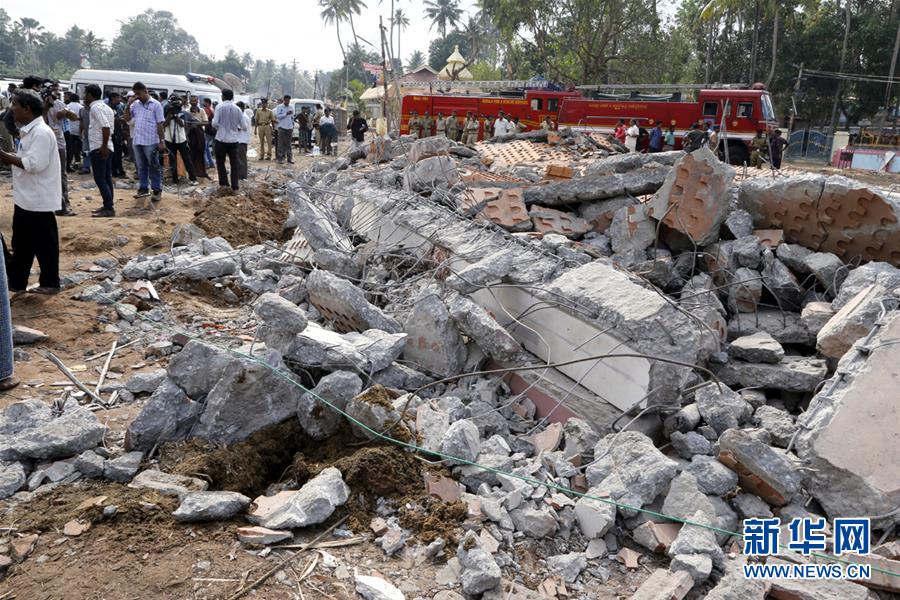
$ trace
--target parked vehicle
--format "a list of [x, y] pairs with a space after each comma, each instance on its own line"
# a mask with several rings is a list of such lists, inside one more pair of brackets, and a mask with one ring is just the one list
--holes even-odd
[[180, 96], [197, 95], [202, 103], [204, 98], [209, 98], [215, 102], [221, 102], [221, 89], [210, 82], [210, 78], [188, 74], [182, 75], [103, 70], [81, 69], [74, 73], [70, 81], [70, 88], [83, 97], [85, 87], [89, 84], [96, 84], [100, 86], [105, 97], [111, 92], [117, 92], [124, 96], [131, 90], [134, 83], [139, 81], [145, 84], [149, 90], [159, 93], [165, 91], [169, 96], [174, 94]]

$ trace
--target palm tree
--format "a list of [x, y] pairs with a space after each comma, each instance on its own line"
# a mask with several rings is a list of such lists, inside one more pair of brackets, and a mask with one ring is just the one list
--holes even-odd
[[319, 4], [322, 8], [320, 15], [326, 25], [334, 24], [336, 28], [337, 38], [343, 57], [344, 63], [346, 63], [346, 52], [341, 39], [340, 32], [340, 23], [345, 19], [343, 0], [319, 0]]
[[32, 45], [39, 40], [44, 28], [36, 19], [30, 18], [20, 18], [15, 25], [15, 30], [21, 34], [27, 44]]
[[417, 68], [425, 63], [425, 58], [424, 54], [420, 51], [416, 49], [410, 56], [407, 63], [407, 69], [412, 70]]
[[345, 19], [349, 21], [354, 40], [354, 44], [358, 44], [358, 39], [355, 30], [355, 26], [353, 18], [354, 15], [360, 15], [362, 10], [363, 9], [368, 8], [364, 0], [339, 0], [343, 8], [342, 12]]
[[425, 0], [425, 16], [432, 21], [431, 27], [437, 26], [438, 30], [442, 37], [446, 37], [448, 26], [454, 26], [458, 23], [462, 13], [458, 0]]
[[405, 14], [401, 8], [397, 8], [392, 19], [392, 27], [396, 27], [397, 31], [397, 56], [402, 56], [401, 49], [401, 32], [408, 27], [410, 23], [409, 19]]

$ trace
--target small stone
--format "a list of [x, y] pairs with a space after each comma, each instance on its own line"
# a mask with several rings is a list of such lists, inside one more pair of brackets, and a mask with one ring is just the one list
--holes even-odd
[[754, 420], [758, 426], [764, 429], [770, 433], [774, 445], [784, 448], [786, 448], [797, 429], [794, 419], [789, 413], [785, 411], [772, 406], [765, 405], [758, 408], [754, 414]]
[[0, 463], [0, 499], [6, 498], [12, 495], [21, 488], [26, 482], [26, 474], [24, 468], [20, 462], [14, 462], [6, 465]]
[[684, 459], [689, 460], [696, 455], [706, 455], [710, 453], [713, 445], [704, 437], [696, 432], [692, 431], [685, 433], [678, 431], [674, 431], [670, 437], [670, 441], [674, 450]]
[[584, 553], [569, 553], [567, 554], [552, 556], [547, 559], [547, 565], [548, 569], [551, 574], [560, 574], [566, 583], [574, 583], [583, 570], [587, 567], [587, 559]]
[[34, 344], [48, 340], [49, 336], [42, 331], [21, 325], [13, 325], [13, 344], [17, 346]]
[[134, 394], [145, 393], [153, 393], [166, 378], [166, 370], [159, 369], [154, 371], [143, 373], [136, 373], [126, 382], [125, 389]]
[[752, 413], [751, 407], [742, 399], [740, 395], [724, 385], [712, 383], [695, 390], [695, 398], [702, 418], [721, 435], [726, 430], [736, 428], [742, 423], [749, 419]]
[[357, 574], [355, 577], [356, 592], [367, 600], [405, 600], [404, 594], [394, 585], [379, 577], [367, 576]]
[[510, 514], [517, 531], [524, 532], [528, 537], [539, 538], [549, 537], [557, 531], [557, 524], [556, 520], [548, 510], [537, 509], [531, 506], [524, 506], [511, 511]]
[[250, 498], [235, 492], [220, 491], [216, 492], [202, 491], [188, 493], [183, 499], [178, 509], [172, 513], [176, 520], [180, 522], [188, 522], [226, 520], [230, 519], [247, 508], [250, 503]]
[[273, 529], [293, 529], [321, 523], [328, 519], [337, 507], [343, 505], [349, 497], [350, 489], [344, 482], [340, 471], [333, 467], [328, 467], [297, 491], [284, 491], [270, 497], [260, 496], [254, 500], [255, 508], [251, 514], [252, 520], [263, 526]]
[[450, 425], [442, 441], [441, 450], [444, 455], [461, 459], [461, 461], [451, 461], [455, 464], [464, 464], [462, 461], [474, 462], [481, 450], [480, 438], [478, 428], [471, 420], [463, 419]]
[[[603, 537], [615, 521], [616, 507], [612, 502], [605, 502], [582, 496], [575, 504], [575, 514], [582, 532], [587, 539]], [[586, 496], [602, 496], [603, 490], [599, 486], [589, 489]]]
[[277, 543], [292, 538], [292, 533], [288, 531], [273, 530], [264, 527], [255, 526], [251, 527], [242, 527], [237, 529], [238, 540], [243, 543], [259, 545], [268, 545]]
[[699, 584], [707, 579], [712, 571], [712, 560], [709, 555], [701, 554], [679, 554], [674, 557], [670, 564], [670, 570], [674, 572], [683, 571], [690, 574], [695, 583]]
[[172, 474], [152, 469], [140, 472], [127, 486], [136, 489], [151, 489], [161, 494], [182, 497], [191, 492], [206, 491], [209, 483], [200, 479], [183, 475]]
[[732, 490], [737, 486], [738, 480], [737, 474], [713, 457], [697, 455], [692, 458], [691, 464], [687, 466], [686, 470], [693, 474], [701, 491], [707, 494], [717, 495], [721, 496]]
[[137, 451], [133, 451], [115, 459], [106, 461], [104, 465], [104, 478], [114, 481], [123, 483], [131, 480], [137, 472], [143, 459], [143, 452]]
[[591, 560], [604, 556], [608, 554], [607, 546], [603, 539], [595, 538], [590, 540], [586, 549], [585, 552], [586, 557]]
[[767, 503], [757, 496], [749, 493], [739, 493], [732, 501], [734, 506], [743, 519], [756, 518], [769, 518], [774, 517], [771, 509]]
[[464, 594], [478, 595], [498, 587], [501, 582], [501, 573], [500, 568], [492, 556], [477, 544], [477, 538], [473, 532], [469, 532], [464, 539], [460, 541], [457, 556], [460, 566], [460, 580]]
[[773, 338], [769, 333], [761, 331], [747, 336], [740, 337], [729, 344], [728, 352], [732, 357], [749, 362], [760, 363], [779, 363], [784, 356], [784, 351], [780, 343]]

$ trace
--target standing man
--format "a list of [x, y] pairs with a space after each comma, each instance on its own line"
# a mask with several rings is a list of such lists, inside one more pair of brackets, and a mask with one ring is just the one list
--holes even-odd
[[59, 99], [54, 83], [48, 82], [42, 86], [40, 94], [44, 102], [46, 122], [56, 136], [60, 160], [61, 175], [62, 207], [57, 214], [61, 216], [74, 216], [69, 200], [66, 166], [66, 157], [67, 149], [63, 123], [68, 119], [80, 117], [67, 109], [66, 105]]
[[207, 124], [204, 131], [206, 144], [205, 149], [206, 168], [210, 168], [214, 166], [212, 155], [212, 149], [214, 145], [215, 135], [215, 130], [212, 125], [212, 121], [214, 116], [214, 111], [211, 99], [209, 98], [203, 98], [203, 109], [207, 117], [206, 122]]
[[683, 147], [686, 152], [692, 152], [702, 147], [706, 136], [700, 128], [698, 123], [693, 123], [690, 131], [688, 131], [683, 140]]
[[15, 93], [17, 89], [16, 84], [10, 83], [6, 91], [0, 93], [0, 119], [3, 119], [0, 123], [0, 149], [10, 152], [13, 150], [13, 137], [14, 131], [7, 130], [6, 121], [6, 115], [12, 115], [11, 108], [12, 97]]
[[306, 152], [310, 152], [311, 148], [311, 117], [308, 106], [304, 106], [301, 110], [300, 114], [295, 117], [298, 125], [298, 145], [300, 153]]
[[115, 113], [110, 107], [100, 100], [101, 90], [97, 84], [90, 84], [85, 88], [84, 97], [85, 103], [89, 111], [90, 117], [88, 128], [88, 137], [91, 156], [91, 164], [94, 180], [99, 190], [102, 200], [101, 208], [94, 210], [91, 216], [101, 218], [115, 217], [114, 202], [113, 163], [111, 154], [114, 149], [112, 139], [115, 122]]
[[465, 145], [472, 147], [477, 143], [479, 125], [477, 120], [475, 117], [473, 112], [468, 111], [463, 130]]
[[191, 119], [187, 123], [187, 133], [188, 143], [192, 164], [197, 177], [208, 179], [209, 176], [206, 170], [205, 151], [205, 142], [204, 129], [207, 124], [207, 119], [205, 111], [199, 105], [199, 97], [192, 95], [189, 100], [189, 106], [187, 111]]
[[625, 147], [631, 152], [635, 152], [637, 148], [637, 141], [640, 134], [640, 130], [635, 119], [632, 119], [629, 126], [625, 132]]
[[139, 178], [139, 188], [135, 198], [150, 197], [151, 202], [157, 202], [161, 199], [162, 183], [162, 169], [160, 161], [160, 152], [166, 150], [164, 125], [165, 117], [161, 103], [151, 97], [145, 85], [141, 82], [136, 82], [133, 86], [134, 95], [127, 106], [125, 120], [133, 123], [132, 140], [135, 161]]
[[482, 121], [482, 140], [489, 140], [492, 136], [492, 125], [491, 116], [483, 114], [481, 117]]
[[436, 118], [436, 130], [435, 135], [439, 137], [446, 137], [446, 120], [442, 113], [443, 112], [438, 111]]
[[433, 121], [430, 115], [430, 111], [425, 111], [422, 121], [422, 137], [430, 137], [432, 134]]
[[664, 137], [660, 122], [657, 120], [653, 128], [650, 133], [649, 140], [649, 151], [652, 153], [662, 152]]
[[352, 117], [346, 128], [351, 132], [352, 143], [351, 152], [363, 149], [365, 138], [365, 134], [368, 130], [368, 124], [365, 118], [361, 116], [359, 110], [353, 110]]
[[751, 158], [750, 163], [752, 167], [761, 168], [764, 162], [763, 156], [767, 151], [767, 141], [763, 130], [757, 130], [755, 137], [751, 139], [750, 145], [751, 149]]
[[10, 262], [9, 287], [13, 293], [25, 291], [33, 261], [36, 256], [40, 267], [39, 286], [32, 292], [44, 294], [55, 294], [60, 291], [59, 270], [59, 248], [57, 224], [54, 213], [62, 206], [60, 157], [56, 135], [43, 120], [44, 102], [34, 91], [20, 90], [13, 96], [12, 109], [15, 120], [19, 125], [20, 144], [16, 155], [0, 150], [0, 162], [12, 165], [14, 211], [12, 223], [12, 258]]
[[421, 136], [421, 131], [422, 123], [418, 116], [417, 111], [411, 111], [409, 120], [408, 122], [409, 134], [418, 138]]
[[546, 115], [543, 120], [541, 124], [541, 129], [545, 131], [551, 131], [555, 130], [555, 126], [549, 115]]
[[776, 169], [780, 169], [782, 161], [784, 150], [788, 143], [786, 139], [782, 137], [780, 129], [774, 129], [771, 140], [769, 142], [769, 146], [772, 166]]
[[170, 168], [173, 183], [179, 184], [178, 167], [178, 155], [180, 155], [189, 179], [190, 185], [194, 187], [198, 183], [189, 150], [188, 141], [187, 123], [191, 120], [190, 114], [185, 111], [180, 97], [174, 96], [169, 101], [165, 113], [165, 142], [169, 154]]
[[277, 106], [274, 111], [274, 116], [277, 122], [278, 133], [276, 142], [277, 146], [276, 155], [277, 161], [280, 165], [286, 159], [289, 164], [293, 164], [292, 153], [292, 141], [294, 121], [294, 113], [293, 109], [290, 105], [291, 96], [284, 95], [282, 103]]
[[244, 115], [242, 111], [233, 101], [233, 91], [225, 88], [222, 92], [223, 101], [217, 108], [214, 114], [212, 125], [216, 129], [215, 144], [215, 155], [220, 187], [227, 187], [229, 183], [229, 174], [225, 167], [225, 160], [227, 155], [229, 161], [231, 189], [238, 192], [239, 184], [240, 167], [238, 153], [238, 145], [244, 125]]
[[259, 160], [271, 160], [272, 148], [272, 126], [274, 119], [274, 113], [268, 108], [267, 99], [263, 98], [260, 102], [260, 107], [255, 111], [254, 120], [254, 132], [258, 137], [260, 147], [259, 156]]
[[75, 172], [75, 166], [82, 162], [82, 150], [80, 120], [80, 114], [83, 107], [78, 94], [70, 93], [67, 107], [71, 112], [79, 117], [78, 119], [69, 119], [69, 138], [70, 146], [67, 146], [67, 172]]
[[458, 141], [459, 131], [459, 124], [456, 111], [455, 110], [451, 112], [451, 115], [447, 119], [445, 128], [447, 137], [454, 141]]
[[121, 95], [116, 92], [111, 92], [108, 97], [108, 105], [113, 110], [115, 117], [113, 135], [112, 139], [113, 145], [112, 165], [113, 177], [125, 177], [126, 175], [123, 165], [123, 161], [125, 140], [124, 105], [121, 100]]
[[238, 176], [240, 180], [246, 180], [248, 176], [248, 160], [247, 153], [251, 139], [252, 119], [249, 107], [245, 108], [243, 102], [238, 102], [237, 105], [242, 111], [243, 115], [243, 127], [239, 134], [238, 149], [238, 155], [240, 168]]
[[498, 117], [494, 123], [493, 129], [494, 137], [498, 138], [507, 135], [509, 132], [509, 123], [506, 118], [504, 111], [500, 110], [498, 116]]

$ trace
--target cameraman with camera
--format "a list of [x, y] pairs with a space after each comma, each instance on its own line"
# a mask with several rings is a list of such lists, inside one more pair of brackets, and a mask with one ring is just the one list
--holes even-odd
[[165, 110], [164, 135], [170, 158], [170, 166], [173, 183], [178, 184], [179, 182], [177, 163], [177, 155], [180, 154], [192, 186], [198, 183], [189, 150], [187, 134], [185, 123], [193, 120], [189, 113], [184, 110], [181, 98], [174, 96], [169, 100]]

